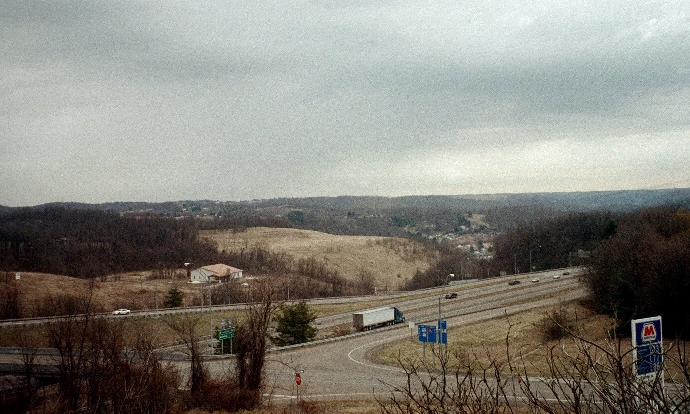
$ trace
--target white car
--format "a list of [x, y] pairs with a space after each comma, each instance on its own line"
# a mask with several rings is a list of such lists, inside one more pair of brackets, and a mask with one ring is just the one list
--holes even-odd
[[561, 275], [557, 274], [553, 276], [553, 279], [558, 279], [561, 277], [559, 276]]
[[131, 311], [128, 309], [118, 309], [114, 311], [111, 313], [114, 315], [126, 315], [130, 314]]
[[538, 278], [533, 278], [535, 279], [530, 280], [535, 283], [540, 281], [540, 279]]

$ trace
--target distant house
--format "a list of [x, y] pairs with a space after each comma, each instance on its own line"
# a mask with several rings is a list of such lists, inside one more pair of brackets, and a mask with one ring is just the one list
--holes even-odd
[[232, 279], [243, 277], [242, 270], [223, 264], [216, 264], [205, 266], [195, 269], [190, 272], [190, 282], [194, 283], [205, 282], [226, 282]]

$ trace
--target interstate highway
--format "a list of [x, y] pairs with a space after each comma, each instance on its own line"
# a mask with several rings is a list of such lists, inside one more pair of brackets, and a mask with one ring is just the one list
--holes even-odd
[[[402, 385], [407, 378], [399, 367], [378, 364], [369, 360], [367, 353], [378, 346], [404, 339], [416, 334], [406, 323], [306, 346], [271, 352], [267, 355], [266, 376], [266, 392], [276, 399], [296, 397], [295, 372], [301, 372], [300, 396], [313, 399], [356, 399], [387, 395], [390, 389], [389, 385]], [[584, 297], [586, 291], [582, 283], [577, 282], [577, 276], [563, 276], [559, 279], [553, 279], [554, 272], [539, 273], [540, 283], [529, 282], [536, 274], [521, 275], [522, 284], [508, 287], [506, 278], [487, 283], [481, 281], [445, 291], [458, 291], [458, 299], [441, 299], [443, 316], [448, 322], [450, 342], [453, 328], [559, 303]], [[434, 321], [438, 318], [438, 296], [444, 289], [437, 289], [431, 297], [405, 300], [395, 304], [409, 316], [406, 322], [422, 323]], [[232, 367], [231, 361], [224, 363], [216, 360], [209, 363], [213, 375], [221, 375]], [[351, 318], [351, 314], [342, 314], [337, 318]], [[329, 325], [333, 319], [329, 317]]]

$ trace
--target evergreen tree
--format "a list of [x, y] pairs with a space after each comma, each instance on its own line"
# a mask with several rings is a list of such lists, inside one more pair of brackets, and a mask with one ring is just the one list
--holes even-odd
[[281, 312], [275, 319], [278, 324], [277, 328], [278, 336], [271, 339], [279, 346], [297, 344], [312, 341], [315, 337], [318, 329], [311, 325], [316, 320], [316, 313], [309, 307], [305, 301], [300, 301], [299, 303], [289, 306], [284, 306], [281, 310]]
[[164, 307], [168, 308], [179, 307], [182, 305], [183, 295], [181, 291], [176, 287], [170, 288], [166, 297], [164, 301]]

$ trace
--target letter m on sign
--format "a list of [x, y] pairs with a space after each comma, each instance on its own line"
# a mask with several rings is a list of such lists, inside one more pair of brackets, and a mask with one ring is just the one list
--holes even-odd
[[642, 330], [642, 341], [645, 342], [650, 342], [655, 341], [657, 337], [655, 325], [652, 323], [648, 323], [643, 325]]

